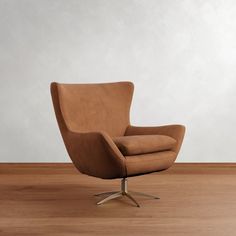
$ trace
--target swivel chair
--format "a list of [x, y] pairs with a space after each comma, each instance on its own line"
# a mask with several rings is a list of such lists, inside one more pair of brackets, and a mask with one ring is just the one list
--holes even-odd
[[131, 82], [123, 82], [96, 84], [62, 84], [54, 82], [51, 85], [51, 92], [55, 113], [62, 137], [68, 153], [76, 168], [82, 173], [87, 175], [105, 179], [121, 178], [121, 187], [120, 191], [97, 194], [97, 196], [105, 196], [102, 200], [97, 203], [99, 205], [109, 200], [124, 196], [129, 198], [138, 207], [140, 206], [133, 196], [135, 194], [141, 195], [158, 199], [158, 197], [144, 193], [132, 192], [128, 191], [127, 180], [128, 177], [141, 175], [165, 170], [172, 166], [176, 159], [182, 143], [185, 131], [184, 125], [171, 125], [152, 127], [142, 127], [132, 126], [130, 123], [129, 115], [134, 86]]

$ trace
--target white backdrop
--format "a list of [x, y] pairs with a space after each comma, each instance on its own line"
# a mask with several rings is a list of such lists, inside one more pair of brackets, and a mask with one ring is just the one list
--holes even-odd
[[81, 83], [129, 80], [135, 83], [135, 91], [131, 115], [132, 123], [138, 125], [158, 125], [172, 123], [181, 123], [187, 125], [187, 132], [183, 147], [178, 159], [179, 162], [228, 162], [235, 161], [236, 134], [236, 0], [89, 0], [0, 0], [0, 162], [51, 162], [70, 161], [63, 146], [53, 111], [49, 89], [50, 81]]

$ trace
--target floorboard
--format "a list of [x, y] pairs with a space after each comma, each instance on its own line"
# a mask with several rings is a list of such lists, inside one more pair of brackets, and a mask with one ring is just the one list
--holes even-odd
[[122, 198], [97, 207], [96, 202], [101, 198], [92, 196], [98, 192], [119, 190], [119, 180], [103, 180], [80, 174], [71, 164], [47, 164], [0, 164], [0, 236], [55, 236], [94, 235], [98, 236], [109, 235], [133, 235], [137, 236], [142, 235], [172, 235], [223, 236], [227, 235], [231, 236], [236, 234], [236, 164], [216, 164], [212, 163], [204, 164], [192, 164], [178, 163], [166, 171], [137, 177], [129, 178], [129, 189], [154, 194], [160, 197], [160, 201], [138, 196], [134, 196], [142, 208], [137, 208], [127, 199]]

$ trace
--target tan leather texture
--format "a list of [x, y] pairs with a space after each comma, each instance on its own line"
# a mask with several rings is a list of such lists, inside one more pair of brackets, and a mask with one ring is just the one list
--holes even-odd
[[84, 132], [103, 131], [112, 136], [120, 136], [124, 135], [126, 129], [129, 124], [129, 115], [130, 107], [133, 91], [133, 84], [128, 82], [121, 82], [119, 83], [95, 84], [74, 84], [70, 85], [66, 84], [58, 84], [57, 88], [58, 88], [59, 101], [62, 114], [65, 121], [69, 129], [75, 132]]
[[123, 155], [127, 156], [134, 155], [149, 153], [164, 151], [169, 150], [175, 145], [176, 141], [176, 140], [168, 136], [162, 135], [132, 135], [134, 136], [130, 136], [114, 137], [113, 140], [114, 142], [117, 146]]
[[[158, 127], [135, 127], [130, 125], [129, 115], [131, 102], [133, 93], [133, 84], [130, 82], [124, 82], [97, 84], [61, 84], [53, 82], [51, 85], [51, 93], [55, 112], [58, 124], [68, 153], [74, 164], [79, 171], [85, 174], [96, 177], [107, 179], [120, 178], [148, 173], [163, 170], [170, 167], [176, 159], [179, 150], [184, 136], [184, 126], [177, 125]], [[123, 155], [114, 142], [112, 138], [120, 136], [135, 136], [137, 135], [162, 135], [172, 137], [176, 142], [170, 147], [172, 151], [161, 151], [147, 154], [133, 155]], [[157, 142], [156, 137], [155, 140], [143, 141], [147, 145], [152, 144]], [[142, 151], [146, 150], [146, 146], [141, 146]]]
[[129, 176], [133, 176], [140, 175], [153, 172], [160, 171], [167, 169], [172, 166], [174, 162], [177, 154], [171, 151], [161, 151], [163, 152], [158, 152], [140, 155], [130, 156], [126, 156], [126, 160], [127, 174]]
[[176, 143], [171, 150], [175, 152], [176, 154], [177, 155], [179, 151], [182, 144], [183, 139], [185, 134], [185, 126], [176, 124], [174, 125], [169, 125], [153, 127], [144, 127], [132, 126], [128, 126], [126, 131], [125, 135], [129, 136], [132, 135], [164, 135], [169, 136], [176, 140], [177, 141]]

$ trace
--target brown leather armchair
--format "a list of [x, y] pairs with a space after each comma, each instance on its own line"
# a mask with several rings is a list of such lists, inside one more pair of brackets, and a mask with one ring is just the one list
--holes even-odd
[[[181, 125], [172, 125], [156, 127], [138, 127], [130, 125], [129, 115], [134, 86], [131, 82], [104, 83], [102, 84], [61, 84], [53, 82], [51, 85], [51, 93], [56, 116], [58, 123], [66, 148], [71, 159], [76, 167], [81, 173], [104, 179], [110, 179], [121, 178], [121, 190], [116, 192], [111, 192], [98, 194], [95, 196], [105, 196], [105, 198], [96, 204], [101, 204], [107, 201], [121, 196], [125, 196], [129, 198], [139, 207], [138, 203], [131, 195], [127, 188], [127, 177], [141, 175], [164, 170], [168, 168], [174, 163], [181, 146], [185, 131], [185, 127]], [[157, 197], [143, 193], [132, 192], [133, 193], [155, 198]]]

